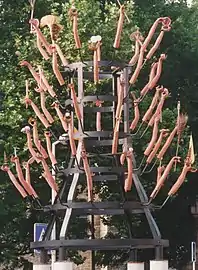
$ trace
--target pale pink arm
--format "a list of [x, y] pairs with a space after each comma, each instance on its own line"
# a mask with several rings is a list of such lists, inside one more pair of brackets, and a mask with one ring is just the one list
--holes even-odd
[[127, 161], [127, 166], [128, 170], [127, 177], [125, 180], [125, 184], [124, 186], [125, 192], [130, 191], [132, 186], [133, 174], [133, 164], [132, 155], [132, 151], [129, 150], [126, 157]]
[[82, 47], [78, 32], [78, 16], [77, 11], [76, 13], [73, 17], [73, 32], [75, 43], [77, 49], [80, 49]]
[[157, 183], [158, 183], [161, 177], [163, 172], [164, 172], [165, 168], [165, 166], [159, 166], [157, 169]]
[[151, 70], [149, 76], [149, 81], [144, 87], [141, 91], [140, 93], [142, 97], [146, 95], [151, 89], [149, 88], [150, 84], [154, 78], [156, 74], [156, 70], [158, 65], [158, 63], [154, 63], [151, 68]]
[[156, 155], [161, 145], [163, 138], [167, 136], [168, 134], [168, 130], [164, 129], [163, 128], [160, 132], [160, 135], [152, 151], [149, 155], [146, 161], [147, 164], [150, 164]]
[[43, 158], [42, 160], [42, 164], [44, 171], [44, 177], [46, 180], [48, 184], [53, 190], [57, 192], [58, 191], [58, 187], [55, 181], [55, 180], [52, 175], [46, 162]]
[[38, 26], [39, 24], [37, 19], [32, 19], [28, 22], [33, 26], [33, 31], [36, 32], [36, 33], [41, 41], [43, 45], [47, 51], [50, 56], [52, 54], [52, 50], [51, 50], [50, 46], [45, 37], [42, 33]]
[[37, 194], [31, 185], [27, 182], [26, 182], [24, 177], [23, 174], [19, 159], [17, 156], [11, 158], [11, 161], [15, 163], [16, 166], [16, 170], [18, 178], [21, 184], [24, 189], [30, 196], [35, 196], [33, 197], [38, 198], [38, 195]]
[[51, 133], [47, 131], [44, 133], [46, 140], [47, 150], [52, 164], [53, 166], [57, 164], [57, 161], [53, 153], [52, 154], [52, 149], [51, 138], [50, 140], [51, 136]]
[[56, 46], [54, 46], [56, 45], [52, 46], [53, 50], [52, 59], [52, 65], [53, 71], [58, 81], [61, 86], [65, 84], [65, 82], [63, 78], [61, 73], [60, 73], [58, 65], [57, 56]]
[[47, 109], [45, 105], [46, 97], [45, 99], [45, 94], [42, 90], [40, 93], [41, 107], [44, 114], [49, 123], [51, 124], [55, 121], [54, 120], [52, 116], [48, 110]]
[[71, 118], [68, 124], [68, 133], [69, 139], [71, 150], [72, 156], [76, 156], [76, 152], [77, 152], [74, 138], [73, 129], [73, 125], [72, 120]]
[[21, 61], [20, 64], [22, 66], [26, 66], [29, 70], [37, 83], [42, 90], [46, 91], [47, 89], [45, 85], [41, 79], [39, 75], [33, 68], [29, 62], [25, 61]]
[[46, 151], [42, 145], [40, 140], [39, 139], [38, 131], [37, 126], [36, 120], [34, 119], [30, 119], [29, 121], [29, 125], [30, 123], [33, 127], [33, 137], [34, 143], [38, 150], [40, 152], [44, 159], [48, 158], [48, 155]]
[[156, 62], [152, 64], [151, 69], [149, 76], [149, 83], [153, 80], [156, 74], [157, 69], [158, 65], [158, 62]]
[[40, 68], [39, 66], [39, 71], [41, 79], [46, 88], [46, 89], [51, 96], [52, 97], [54, 97], [52, 98], [56, 97], [56, 94], [53, 89], [52, 86], [50, 86], [44, 74], [44, 73]]
[[173, 140], [177, 132], [178, 128], [177, 125], [170, 134], [162, 148], [157, 156], [157, 158], [161, 160], [169, 147]]
[[93, 186], [93, 182], [92, 175], [89, 164], [87, 156], [85, 149], [81, 152], [81, 155], [82, 159], [85, 172], [87, 180], [88, 196], [88, 201], [92, 201], [92, 196]]
[[123, 152], [120, 157], [120, 161], [121, 165], [125, 165], [124, 164], [127, 154], [127, 152]]
[[130, 126], [130, 129], [133, 131], [136, 127], [138, 123], [140, 118], [139, 105], [139, 98], [138, 100], [132, 92], [133, 99], [134, 109], [134, 116], [135, 116]]
[[157, 25], [163, 21], [163, 18], [158, 18], [154, 23], [151, 28], [146, 38], [143, 43], [143, 47], [142, 45], [144, 51], [146, 50], [155, 32], [157, 27], [159, 26]]
[[168, 89], [164, 88], [163, 92], [162, 92], [160, 101], [155, 112], [151, 118], [148, 124], [149, 126], [153, 126], [155, 118], [158, 117], [160, 119], [162, 115], [162, 108], [163, 110], [164, 103], [166, 99], [169, 95], [169, 93]]
[[158, 181], [153, 191], [150, 196], [150, 198], [154, 199], [156, 197], [164, 183], [168, 176], [172, 168], [175, 163], [176, 162], [180, 162], [180, 158], [178, 157], [173, 157], [168, 164], [165, 169], [164, 172], [161, 177]]
[[71, 92], [71, 96], [73, 103], [76, 115], [78, 119], [78, 120], [82, 119], [82, 117], [78, 103], [78, 102], [74, 86], [74, 84], [72, 83], [67, 86], [70, 88]]
[[165, 54], [161, 54], [161, 55], [158, 62], [157, 71], [155, 76], [152, 81], [151, 81], [149, 85], [149, 89], [153, 89], [157, 84], [160, 78], [162, 71], [162, 64], [165, 59], [166, 59], [166, 55]]
[[96, 85], [99, 81], [99, 72], [98, 57], [98, 51], [96, 47], [94, 50], [93, 58], [94, 72], [94, 82]]
[[154, 124], [152, 135], [151, 141], [149, 143], [145, 151], [144, 150], [144, 155], [147, 156], [149, 155], [153, 148], [156, 142], [158, 133], [158, 125], [159, 121], [156, 117]]
[[117, 96], [118, 100], [116, 109], [116, 113], [115, 118], [119, 118], [119, 117], [121, 114], [121, 110], [123, 106], [124, 90], [125, 86], [125, 82], [123, 76], [123, 74], [121, 74], [120, 78], [117, 79]]
[[40, 111], [36, 104], [30, 99], [29, 98], [25, 98], [25, 102], [26, 104], [30, 104], [35, 113], [45, 127], [46, 129], [50, 127], [50, 125], [48, 121], [47, 120]]
[[40, 38], [38, 34], [36, 34], [37, 44], [38, 49], [45, 60], [48, 60], [49, 58], [49, 56], [45, 50], [43, 49], [42, 44]]
[[151, 117], [153, 111], [155, 107], [156, 106], [159, 99], [160, 93], [163, 89], [163, 87], [156, 87], [156, 91], [151, 103], [148, 110], [146, 112], [142, 119], [142, 122], [147, 122]]
[[52, 105], [55, 109], [58, 116], [61, 122], [63, 128], [65, 132], [68, 132], [68, 126], [61, 111], [60, 112], [59, 104], [56, 102], [55, 101]]
[[122, 31], [124, 22], [124, 16], [125, 18], [124, 11], [124, 6], [123, 4], [120, 8], [120, 15], [117, 27], [117, 30], [114, 42], [113, 47], [117, 49], [120, 47], [120, 43]]
[[135, 52], [133, 56], [129, 62], [129, 64], [133, 66], [137, 63], [140, 51], [140, 45], [138, 40], [136, 38], [135, 47]]
[[58, 44], [55, 44], [56, 48], [56, 50], [58, 54], [63, 65], [63, 66], [67, 66], [68, 65], [68, 61], [67, 60], [63, 54], [61, 49]]
[[10, 169], [7, 165], [3, 165], [1, 168], [1, 170], [5, 171], [5, 173], [6, 171], [9, 177], [12, 182], [23, 198], [26, 198], [28, 195], [18, 182], [13, 173], [12, 173]]
[[[102, 127], [101, 126], [101, 120], [102, 116], [101, 118], [101, 112], [97, 112], [96, 115], [96, 129], [97, 131], [101, 131]], [[96, 101], [96, 106], [100, 108], [102, 107], [102, 102], [100, 101]]]
[[24, 164], [25, 172], [25, 178], [27, 183], [31, 184], [30, 169], [30, 164], [31, 164], [35, 161], [33, 157], [32, 157]]
[[[179, 177], [168, 193], [168, 196], [173, 196], [178, 190], [184, 182], [186, 177], [187, 173], [192, 170], [191, 166], [188, 166], [185, 164], [181, 173]], [[196, 171], [195, 169], [194, 173]]]
[[148, 60], [152, 59], [151, 58], [157, 50], [159, 46], [160, 45], [162, 40], [164, 36], [164, 31], [161, 31], [155, 43], [148, 53], [147, 52], [146, 59]]
[[136, 82], [140, 72], [141, 71], [144, 59], [144, 51], [141, 49], [143, 48], [141, 48], [139, 57], [137, 65], [135, 70], [129, 82], [131, 83], [129, 84], [133, 84], [132, 85], [136, 83], [134, 82]]
[[31, 127], [28, 126], [24, 127], [21, 131], [21, 132], [26, 133], [27, 139], [27, 143], [29, 151], [36, 162], [39, 163], [40, 161], [38, 153], [37, 154], [33, 147], [32, 142], [31, 134], [30, 132], [30, 128]]

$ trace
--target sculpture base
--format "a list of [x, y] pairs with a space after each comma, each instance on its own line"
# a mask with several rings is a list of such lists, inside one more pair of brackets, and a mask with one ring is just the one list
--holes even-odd
[[168, 261], [150, 261], [150, 270], [167, 270], [169, 269], [168, 265]]
[[141, 263], [135, 262], [129, 262], [127, 265], [127, 270], [144, 270], [144, 263], [139, 262]]
[[33, 270], [50, 270], [51, 269], [51, 265], [47, 264], [43, 265], [45, 264], [39, 264], [37, 265], [33, 265]]
[[67, 270], [65, 269], [69, 270], [73, 270], [73, 263], [72, 262], [68, 262], [64, 261], [65, 262], [55, 262], [54, 265], [54, 270]]

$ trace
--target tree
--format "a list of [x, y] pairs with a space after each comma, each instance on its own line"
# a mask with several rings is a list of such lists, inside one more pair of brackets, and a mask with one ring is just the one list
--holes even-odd
[[[150, 1], [129, 1], [126, 11], [132, 22], [125, 24], [121, 46], [122, 50], [115, 54], [111, 44], [114, 38], [118, 11], [115, 1], [77, 1], [76, 5], [79, 11], [79, 31], [83, 44], [81, 55], [75, 50], [71, 30], [71, 23], [68, 18], [69, 3], [63, 3], [59, 0], [44, 0], [37, 3], [35, 13], [38, 18], [51, 13], [60, 15], [61, 23], [64, 27], [60, 38], [59, 43], [69, 61], [84, 59], [91, 59], [91, 53], [87, 50], [88, 41], [92, 35], [100, 34], [103, 39], [102, 55], [103, 59], [111, 59], [115, 58], [128, 61], [131, 56], [131, 42], [128, 35], [138, 26], [145, 35], [153, 22], [158, 16], [170, 16], [173, 20], [173, 30], [165, 37], [159, 52], [168, 52], [168, 58], [165, 64], [163, 77], [160, 82], [170, 89], [173, 97], [169, 102], [170, 106], [174, 107], [178, 98], [178, 92], [183, 106], [188, 111], [193, 132], [197, 139], [196, 123], [197, 119], [196, 106], [198, 97], [196, 93], [197, 83], [196, 61], [197, 57], [196, 32], [194, 25], [197, 20], [197, 7], [187, 8], [185, 1], [177, 3], [168, 3], [162, 0]], [[20, 132], [20, 128], [27, 123], [27, 119], [32, 114], [30, 110], [24, 110], [24, 105], [21, 101], [25, 93], [24, 81], [30, 75], [27, 71], [20, 68], [18, 64], [21, 60], [28, 60], [35, 64], [44, 64], [35, 46], [34, 37], [30, 35], [28, 22], [29, 16], [29, 3], [20, 0], [15, 3], [4, 3], [7, 1], [1, 1], [2, 10], [0, 17], [2, 27], [1, 31], [0, 56], [1, 65], [0, 70], [1, 92], [2, 98], [0, 124], [1, 134], [1, 152], [13, 153], [13, 146], [19, 147], [21, 160], [27, 158], [27, 151], [23, 150], [25, 139]], [[29, 243], [32, 239], [33, 223], [37, 220], [41, 221], [42, 217], [38, 216], [32, 209], [27, 209], [5, 175], [2, 173], [0, 188], [3, 199], [0, 203], [0, 235], [3, 245], [0, 245], [0, 261], [8, 265], [12, 262], [11, 270], [19, 263], [18, 257], [29, 251]], [[180, 217], [176, 215], [177, 211], [171, 214], [167, 208], [157, 216], [166, 237], [173, 239], [169, 256], [175, 265], [186, 264], [189, 251], [188, 246], [192, 236], [179, 242], [185, 228], [180, 228], [177, 237], [173, 238], [172, 233], [181, 221]], [[190, 203], [192, 199], [187, 195], [195, 188], [195, 180], [191, 178], [191, 181], [183, 187], [182, 191], [173, 204], [178, 205], [185, 202], [187, 197]], [[38, 180], [39, 172], [35, 171], [33, 175], [34, 184], [42, 195], [44, 203], [49, 200], [49, 195], [42, 192], [43, 186]], [[60, 87], [53, 81], [62, 101], [64, 101], [65, 89]], [[166, 122], [175, 115], [171, 112], [166, 110], [165, 116]], [[143, 77], [136, 85], [138, 90], [146, 83]], [[170, 227], [166, 225], [167, 220], [174, 218], [174, 222]], [[145, 227], [137, 226], [137, 233], [143, 232]], [[144, 180], [144, 182], [153, 181], [153, 174]], [[44, 67], [46, 71], [51, 69], [49, 63], [45, 63]], [[114, 220], [119, 228], [124, 228], [120, 224], [120, 220]], [[148, 73], [148, 67], [144, 67], [144, 74]], [[142, 156], [142, 146], [137, 150]], [[189, 216], [189, 208], [184, 212]], [[193, 227], [193, 221], [188, 223]]]

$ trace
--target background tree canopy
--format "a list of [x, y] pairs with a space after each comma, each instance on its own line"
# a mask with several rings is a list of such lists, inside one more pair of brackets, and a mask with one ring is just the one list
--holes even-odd
[[[198, 120], [198, 112], [197, 108], [198, 98], [198, 72], [197, 68], [198, 50], [197, 28], [198, 22], [198, 10], [196, 1], [190, 9], [185, 1], [144, 0], [120, 1], [126, 4], [126, 11], [130, 19], [130, 23], [125, 23], [121, 47], [121, 51], [115, 53], [112, 46], [116, 28], [118, 13], [118, 8], [116, 1], [106, 0], [76, 0], [76, 5], [79, 11], [79, 31], [83, 44], [82, 53], [83, 59], [90, 59], [91, 55], [87, 48], [88, 41], [92, 35], [101, 35], [103, 39], [102, 55], [103, 59], [111, 59], [115, 58], [128, 61], [132, 56], [131, 43], [129, 36], [138, 27], [144, 35], [156, 19], [161, 16], [170, 16], [173, 22], [171, 32], [166, 35], [158, 53], [167, 53], [168, 57], [165, 62], [160, 83], [169, 89], [172, 96], [167, 105], [171, 109], [166, 111], [165, 116], [167, 127], [171, 125], [169, 118], [173, 116], [172, 110], [176, 107], [177, 99], [181, 100], [182, 110], [187, 112], [189, 116], [189, 124], [194, 136], [195, 145], [198, 137], [198, 131], [196, 127]], [[0, 100], [0, 154], [5, 150], [9, 154], [13, 154], [13, 147], [18, 147], [22, 159], [27, 158], [27, 151], [24, 147], [25, 139], [20, 133], [21, 127], [27, 124], [27, 120], [31, 115], [31, 110], [26, 110], [22, 101], [25, 94], [25, 80], [30, 74], [19, 66], [20, 60], [25, 59], [34, 63], [44, 64], [36, 48], [34, 37], [29, 32], [29, 23], [30, 6], [28, 1], [20, 0], [14, 1], [0, 0], [0, 21], [1, 25], [0, 34]], [[29, 243], [33, 238], [33, 224], [44, 219], [23, 202], [5, 174], [0, 172], [1, 179], [0, 184], [0, 261], [9, 269], [15, 269], [18, 264], [26, 264], [21, 255], [29, 253]], [[195, 231], [194, 221], [190, 212], [190, 206], [195, 202], [198, 186], [196, 175], [189, 175], [188, 181], [181, 189], [177, 197], [160, 212], [156, 216], [164, 238], [170, 239], [170, 247], [168, 254], [171, 264], [180, 268], [189, 261], [190, 241], [194, 239]], [[68, 16], [69, 2], [60, 0], [36, 0], [35, 18], [40, 18], [48, 14], [54, 14], [59, 16], [64, 29], [59, 40], [59, 44], [69, 61], [80, 60], [80, 55], [74, 47], [74, 42], [72, 37], [71, 26]], [[39, 172], [33, 171], [33, 183], [41, 194], [44, 203], [49, 201], [50, 193], [48, 187], [38, 180]], [[154, 182], [152, 174], [142, 181], [147, 185]], [[147, 77], [142, 77], [136, 85], [137, 89], [144, 85]], [[55, 88], [63, 99], [64, 89], [59, 87], [54, 81]], [[146, 231], [143, 223], [138, 228], [139, 233]], [[142, 149], [144, 145], [144, 141], [136, 154], [142, 156]], [[120, 229], [120, 220], [114, 220]], [[103, 261], [108, 263], [109, 253]], [[149, 254], [143, 254], [144, 258], [148, 259]], [[45, 68], [49, 68], [49, 63], [45, 63]], [[3, 163], [3, 154], [1, 154], [1, 163]], [[145, 67], [145, 75], [149, 68]], [[43, 192], [43, 188], [49, 192]], [[51, 78], [50, 70], [48, 76]]]

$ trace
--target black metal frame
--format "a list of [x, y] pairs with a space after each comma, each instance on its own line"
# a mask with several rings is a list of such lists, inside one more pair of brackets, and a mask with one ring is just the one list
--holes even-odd
[[[108, 154], [114, 161], [115, 166], [111, 167], [91, 167], [91, 171], [96, 174], [93, 178], [94, 181], [118, 181], [120, 186], [121, 202], [73, 202], [73, 195], [78, 182], [85, 180], [83, 168], [79, 167], [80, 162], [76, 162], [76, 159], [72, 158], [71, 159], [68, 167], [60, 172], [64, 179], [64, 182], [56, 199], [53, 205], [49, 205], [43, 208], [45, 212], [51, 211], [52, 216], [42, 242], [31, 242], [31, 248], [40, 249], [44, 251], [46, 249], [58, 249], [62, 248], [60, 253], [64, 255], [64, 250], [68, 249], [83, 250], [110, 250], [127, 249], [131, 251], [130, 255], [131, 259], [135, 259], [135, 250], [147, 248], [155, 248], [156, 252], [156, 259], [163, 259], [163, 248], [168, 246], [168, 240], [161, 239], [161, 235], [158, 227], [151, 213], [154, 209], [153, 205], [148, 206], [144, 205], [148, 200], [146, 193], [139, 179], [138, 170], [134, 170], [133, 179], [139, 198], [138, 202], [127, 201], [123, 187], [125, 168], [120, 165], [119, 160], [119, 154], [114, 155]], [[124, 126], [123, 130], [119, 132], [119, 145], [126, 145], [132, 148], [132, 141], [129, 129], [129, 110], [131, 106], [131, 102], [129, 98], [129, 91], [128, 78], [132, 68], [124, 63], [119, 63], [111, 61], [103, 61], [99, 62], [100, 72], [100, 79], [112, 78], [112, 95], [88, 96], [84, 96], [83, 83], [83, 79], [93, 79], [93, 70], [92, 72], [93, 61], [69, 64], [65, 69], [65, 73], [77, 78], [78, 84], [78, 94], [79, 104], [82, 115], [85, 113], [108, 112], [112, 112], [113, 127], [115, 123], [115, 105], [117, 100], [116, 91], [117, 77], [120, 77], [120, 71], [122, 71], [126, 82], [124, 104], [124, 118]], [[74, 240], [66, 239], [68, 223], [71, 218], [71, 213], [75, 215], [106, 215], [124, 215], [127, 221], [130, 239], [86, 239]], [[113, 131], [86, 131], [82, 130], [84, 125], [83, 121], [78, 123], [79, 134], [74, 135], [84, 139], [85, 147], [88, 149], [95, 147], [112, 145]], [[146, 217], [152, 234], [153, 239], [133, 239], [133, 229], [130, 220], [131, 213], [136, 214], [144, 213]], [[50, 238], [53, 226], [60, 211], [66, 211], [65, 217], [69, 213], [67, 218], [64, 221], [61, 229], [62, 233], [58, 240], [51, 241]], [[112, 106], [97, 108], [84, 108], [84, 103], [90, 101], [94, 102], [99, 99], [112, 102]], [[66, 182], [71, 184], [67, 202], [62, 203], [62, 199], [65, 192]], [[71, 98], [65, 101], [66, 106], [72, 104]], [[116, 67], [114, 71], [111, 70], [111, 66]], [[105, 67], [106, 70], [103, 72], [101, 67]], [[97, 154], [89, 154], [91, 157]], [[93, 232], [92, 238], [94, 238], [94, 227]], [[78, 176], [75, 180], [74, 175]], [[136, 165], [134, 157], [134, 166]], [[88, 68], [88, 71], [83, 69]]]

